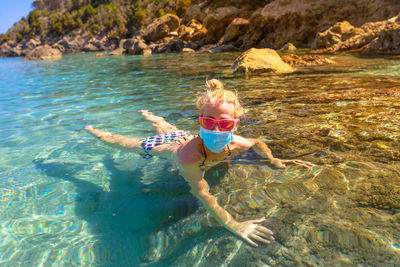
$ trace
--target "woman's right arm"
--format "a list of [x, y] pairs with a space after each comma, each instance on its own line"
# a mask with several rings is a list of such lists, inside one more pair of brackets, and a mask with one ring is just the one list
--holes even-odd
[[199, 199], [199, 200], [207, 210], [216, 220], [219, 223], [227, 229], [237, 235], [241, 237], [250, 244], [256, 247], [258, 246], [255, 241], [266, 243], [270, 243], [270, 240], [274, 240], [272, 231], [259, 224], [265, 221], [265, 219], [255, 220], [251, 220], [243, 222], [238, 222], [223, 208], [219, 205], [217, 199], [209, 191], [209, 186], [207, 182], [203, 177], [201, 169], [195, 164], [191, 165], [181, 165], [181, 172], [182, 174], [188, 182], [191, 188], [191, 193]]

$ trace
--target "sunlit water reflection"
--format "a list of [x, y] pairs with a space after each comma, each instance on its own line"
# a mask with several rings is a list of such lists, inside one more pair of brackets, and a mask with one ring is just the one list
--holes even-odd
[[[94, 58], [90, 55], [70, 55], [57, 62], [24, 62], [21, 58], [0, 59], [0, 264], [6, 266], [51, 266], [88, 265], [111, 266], [256, 266], [383, 265], [394, 266], [400, 264], [400, 146], [400, 97], [399, 60], [387, 58], [361, 58], [345, 55], [335, 57], [336, 65], [298, 68], [295, 73], [287, 75], [263, 74], [247, 78], [232, 74], [230, 66], [238, 54], [225, 53], [221, 54], [167, 55]], [[230, 162], [221, 164], [207, 172], [206, 177], [220, 204], [239, 220], [267, 217], [266, 225], [275, 232], [276, 242], [259, 248], [252, 248], [222, 228], [216, 227], [205, 211], [190, 194], [187, 186], [174, 167], [160, 158], [144, 159], [138, 155], [121, 152], [106, 146], [82, 130], [85, 125], [92, 124], [99, 128], [127, 135], [142, 137], [155, 133], [150, 124], [143, 119], [137, 110], [148, 109], [183, 129], [195, 132], [198, 128], [194, 98], [202, 92], [205, 78], [221, 78], [226, 86], [237, 90], [246, 109], [238, 133], [246, 137], [256, 137], [268, 143], [275, 156], [282, 158], [298, 158], [318, 164], [311, 169], [291, 165], [284, 169], [276, 169], [250, 151], [242, 154]]]

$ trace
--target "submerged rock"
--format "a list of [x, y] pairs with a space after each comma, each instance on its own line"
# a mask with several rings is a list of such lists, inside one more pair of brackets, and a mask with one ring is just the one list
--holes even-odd
[[260, 73], [264, 72], [281, 73], [290, 73], [294, 71], [294, 70], [291, 66], [284, 62], [282, 60], [276, 51], [268, 48], [262, 49], [258, 49], [252, 48], [241, 55], [236, 59], [232, 67], [234, 70], [234, 72], [251, 73]]
[[107, 54], [103, 52], [104, 53], [97, 53], [91, 57], [96, 57], [94, 58], [99, 57], [103, 57], [107, 56]]
[[62, 57], [62, 52], [57, 49], [53, 48], [48, 45], [43, 45], [45, 46], [41, 46], [37, 47], [28, 53], [24, 58], [26, 60], [52, 60], [61, 59]]
[[290, 55], [285, 55], [281, 57], [283, 61], [291, 65], [292, 66], [302, 66], [319, 65], [330, 64], [334, 64], [336, 63], [332, 60], [322, 56], [316, 55], [309, 55], [301, 56], [303, 57], [293, 54], [288, 54]]

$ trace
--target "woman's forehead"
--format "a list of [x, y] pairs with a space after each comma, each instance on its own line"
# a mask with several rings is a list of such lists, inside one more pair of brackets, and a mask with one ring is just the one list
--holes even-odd
[[203, 116], [207, 116], [215, 118], [234, 118], [234, 109], [234, 105], [233, 103], [225, 102], [211, 102], [206, 104], [205, 103], [203, 110]]

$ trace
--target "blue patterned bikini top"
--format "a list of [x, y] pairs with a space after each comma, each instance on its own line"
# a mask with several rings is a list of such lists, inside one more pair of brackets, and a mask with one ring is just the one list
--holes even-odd
[[183, 137], [186, 141], [186, 137], [191, 135], [185, 132], [175, 132], [171, 133], [159, 134], [155, 136], [146, 137], [142, 143], [141, 145], [145, 152], [147, 152], [151, 150], [155, 147], [169, 142], [174, 141]]

